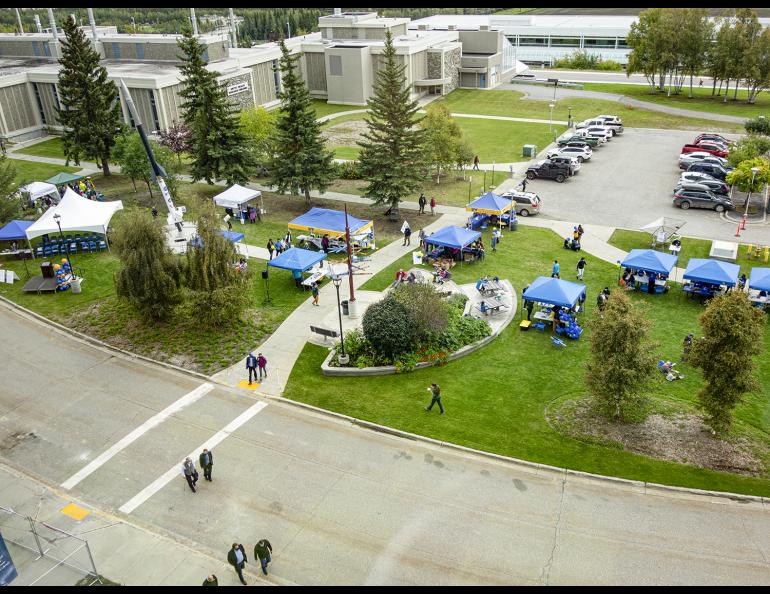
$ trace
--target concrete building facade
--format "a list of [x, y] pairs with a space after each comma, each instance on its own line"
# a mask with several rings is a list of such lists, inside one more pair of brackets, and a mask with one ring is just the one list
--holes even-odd
[[[319, 18], [320, 32], [284, 40], [291, 53], [301, 53], [300, 70], [312, 96], [334, 103], [363, 106], [371, 96], [377, 73], [381, 67], [386, 31], [393, 35], [398, 60], [405, 68], [406, 82], [414, 98], [429, 94], [446, 94], [459, 87], [492, 88], [527, 68], [516, 60], [514, 48], [500, 31], [488, 26], [469, 31], [448, 27], [444, 30], [433, 30], [427, 27], [412, 28], [409, 19], [379, 17], [376, 13], [338, 13]], [[57, 110], [61, 103], [57, 87], [63, 32], [19, 34], [0, 34], [0, 136], [15, 141], [31, 139], [58, 130]], [[125, 80], [145, 128], [153, 132], [166, 129], [181, 118], [178, 35], [118, 34], [114, 27], [86, 27], [84, 31], [99, 54], [111, 80]], [[215, 72], [233, 104], [240, 109], [258, 105], [270, 108], [277, 105], [281, 82], [278, 70], [279, 44], [269, 43], [248, 48], [231, 47], [231, 34], [226, 33], [199, 35], [198, 39], [206, 48], [207, 68]], [[127, 124], [134, 125], [121, 96], [124, 118]]]

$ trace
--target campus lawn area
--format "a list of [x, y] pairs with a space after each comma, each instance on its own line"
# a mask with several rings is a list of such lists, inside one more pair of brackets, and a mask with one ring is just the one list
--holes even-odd
[[16, 184], [28, 183], [34, 181], [43, 181], [61, 172], [72, 173], [80, 171], [81, 167], [66, 167], [62, 165], [58, 165], [28, 161], [17, 159], [10, 157], [9, 161], [14, 167], [16, 171]]
[[[511, 176], [507, 170], [495, 170], [493, 179], [493, 171], [478, 171], [466, 170], [464, 177], [462, 172], [454, 170], [444, 174], [438, 184], [434, 173], [423, 181], [423, 191], [428, 199], [435, 197], [439, 205], [464, 206], [474, 199], [478, 197], [482, 192], [486, 181], [486, 191], [493, 191], [500, 184]], [[347, 194], [362, 195], [368, 184], [363, 180], [354, 180], [336, 179], [328, 190]], [[420, 193], [407, 198], [407, 201], [417, 202]], [[429, 207], [425, 208], [429, 213]]]
[[[616, 229], [609, 240], [610, 244], [626, 251], [634, 249], [648, 249], [651, 245], [651, 238], [650, 234], [638, 231]], [[682, 237], [682, 247], [677, 264], [679, 268], [686, 268], [690, 258], [708, 258], [712, 243], [710, 240]], [[764, 262], [764, 250], [762, 250], [760, 258], [756, 258], [750, 257], [747, 251], [748, 247], [746, 244], [739, 244], [738, 258], [735, 263], [741, 266], [741, 272], [749, 276], [752, 267], [767, 267], [768, 263]]]
[[[720, 122], [715, 122], [706, 118], [702, 119], [687, 118], [641, 109], [627, 107], [615, 101], [580, 98], [571, 98], [559, 99], [557, 90], [557, 104], [553, 111], [553, 119], [557, 121], [568, 121], [568, 107], [572, 108], [573, 121], [579, 121], [603, 113], [621, 116], [626, 127], [658, 128], [663, 129], [708, 130], [730, 132], [743, 132], [743, 125]], [[549, 120], [550, 115], [549, 101], [541, 101], [523, 98], [525, 94], [511, 90], [487, 90], [457, 89], [442, 99], [451, 113], [463, 113]]]
[[334, 156], [336, 159], [351, 160], [358, 160], [361, 149], [359, 147], [347, 146], [339, 146], [334, 148]]
[[667, 91], [651, 93], [648, 85], [632, 85], [605, 83], [583, 83], [584, 89], [594, 91], [620, 94], [643, 101], [674, 107], [719, 114], [750, 118], [762, 115], [770, 115], [770, 94], [764, 91], [759, 93], [754, 104], [747, 103], [747, 90], [738, 90], [737, 100], [733, 99], [735, 93], [732, 85], [727, 95], [728, 101], [724, 102], [725, 95], [724, 91], [720, 96], [713, 95], [711, 86], [698, 87], [698, 77], [694, 78], [693, 97], [689, 98], [689, 77], [680, 95], [667, 96]]
[[23, 148], [16, 151], [18, 153], [42, 157], [64, 159], [63, 141], [61, 137], [56, 137]]
[[516, 122], [470, 118], [456, 117], [455, 120], [482, 163], [501, 163], [529, 161], [530, 157], [523, 157], [523, 144], [534, 144], [540, 149], [544, 148], [567, 129], [565, 126], [551, 126], [544, 124]]
[[312, 99], [312, 105], [316, 112], [317, 118], [323, 117], [330, 114], [361, 109], [366, 109], [362, 106], [343, 105], [327, 103], [326, 101], [318, 99]]
[[[285, 394], [288, 398], [429, 437], [518, 458], [590, 472], [674, 485], [766, 495], [770, 494], [770, 480], [736, 475], [650, 458], [623, 450], [618, 444], [576, 439], [554, 430], [546, 419], [546, 414], [567, 400], [582, 399], [586, 393], [583, 367], [588, 358], [590, 330], [586, 330], [579, 342], [569, 341], [565, 349], [552, 347], [548, 333], [518, 331], [519, 313], [514, 323], [486, 348], [445, 366], [397, 375], [360, 378], [323, 377], [319, 367], [328, 350], [308, 344], [293, 369]], [[489, 251], [485, 261], [452, 268], [453, 279], [460, 283], [474, 282], [481, 274], [497, 275], [510, 280], [518, 293], [539, 275], [549, 275], [554, 258], [561, 262], [562, 278], [575, 281], [574, 268], [580, 254], [561, 249], [561, 239], [549, 230], [522, 226], [517, 233], [506, 232], [496, 254]], [[697, 317], [704, 309], [675, 290], [664, 295], [631, 294], [634, 302], [642, 304], [652, 324], [652, 337], [658, 344], [655, 357], [679, 360], [682, 338], [689, 332], [698, 332]], [[770, 384], [770, 357], [758, 359], [761, 393], [751, 394], [737, 410], [733, 436], [748, 436], [766, 445], [770, 419], [768, 388]], [[653, 371], [650, 394], [653, 409], [667, 413], [673, 410], [695, 411], [696, 393], [703, 379], [699, 371], [680, 364], [686, 380], [667, 383], [662, 375]], [[614, 286], [618, 269], [585, 253], [588, 263], [585, 280], [588, 288], [587, 313], [580, 316], [582, 324], [594, 315], [596, 294], [605, 286]], [[362, 289], [382, 290], [393, 280], [396, 269], [411, 267], [411, 255], [405, 256], [366, 283]], [[426, 388], [433, 380], [440, 384], [447, 413], [441, 416], [422, 410], [429, 400]], [[765, 332], [765, 346], [770, 349], [770, 331]], [[484, 243], [490, 245], [488, 232]]]

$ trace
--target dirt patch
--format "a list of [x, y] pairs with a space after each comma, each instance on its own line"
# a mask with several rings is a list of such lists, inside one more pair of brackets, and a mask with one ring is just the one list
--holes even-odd
[[730, 437], [723, 439], [715, 437], [699, 416], [690, 412], [653, 412], [643, 422], [636, 424], [614, 423], [594, 414], [587, 401], [570, 400], [559, 405], [545, 414], [549, 424], [557, 430], [577, 439], [586, 440], [644, 455], [654, 458], [692, 465], [699, 467], [751, 476], [767, 476], [765, 465], [757, 454], [761, 450], [767, 450], [767, 446], [758, 444], [743, 437]]
[[331, 147], [346, 146], [351, 146], [355, 147], [357, 142], [363, 139], [363, 135], [368, 129], [366, 122], [362, 119], [343, 122], [324, 129], [322, 133], [327, 142]]

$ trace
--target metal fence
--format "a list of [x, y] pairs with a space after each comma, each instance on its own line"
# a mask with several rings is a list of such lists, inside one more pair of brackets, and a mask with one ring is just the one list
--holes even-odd
[[6, 541], [24, 550], [13, 554], [18, 573], [25, 585], [74, 585], [76, 581], [81, 585], [93, 585], [102, 583], [87, 541], [79, 537], [30, 516], [26, 516], [6, 507], [0, 506], [0, 531]]

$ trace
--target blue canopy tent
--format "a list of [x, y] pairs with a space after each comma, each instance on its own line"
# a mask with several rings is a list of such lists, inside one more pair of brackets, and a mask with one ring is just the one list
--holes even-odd
[[448, 248], [462, 252], [463, 249], [481, 237], [481, 233], [466, 228], [455, 226], [447, 226], [425, 238], [426, 250], [427, 252], [427, 245], [432, 245], [444, 248]]
[[678, 256], [664, 253], [650, 249], [633, 249], [621, 263], [622, 267], [645, 271], [668, 276], [678, 260]]
[[734, 264], [711, 259], [691, 258], [683, 276], [684, 280], [690, 280], [697, 283], [702, 283], [710, 285], [725, 285], [729, 287], [735, 286], [737, 282], [740, 271], [740, 266]]
[[24, 240], [27, 245], [34, 256], [31, 245], [26, 235], [26, 229], [33, 225], [35, 221], [13, 220], [0, 229], [0, 241], [13, 241]]
[[315, 251], [292, 247], [271, 260], [268, 261], [268, 266], [279, 268], [291, 271], [294, 279], [298, 287], [301, 285], [302, 273], [310, 269], [327, 257], [327, 254], [322, 251]]
[[770, 268], [752, 268], [748, 284], [749, 288], [757, 290], [770, 292]]
[[531, 283], [521, 296], [525, 300], [543, 303], [557, 305], [561, 307], [572, 308], [585, 293], [586, 289], [585, 285], [550, 277], [545, 277], [541, 276]]
[[470, 227], [476, 229], [480, 224], [483, 228], [490, 215], [500, 217], [501, 224], [505, 218], [507, 222], [510, 222], [510, 216], [506, 215], [513, 209], [513, 203], [512, 198], [504, 198], [491, 192], [487, 192], [466, 206], [466, 210], [473, 212], [469, 220]]
[[[220, 230], [220, 232], [224, 238], [231, 242], [235, 243], [243, 240], [246, 236], [242, 233], [232, 232], [230, 231]], [[195, 247], [200, 247], [204, 244], [198, 235], [192, 239], [190, 243]]]
[[[315, 207], [288, 223], [288, 228], [316, 234], [327, 234], [333, 237], [344, 236], [346, 224], [344, 212]], [[373, 221], [359, 219], [348, 214], [347, 220], [351, 236], [359, 236], [369, 234], [373, 237]]]

